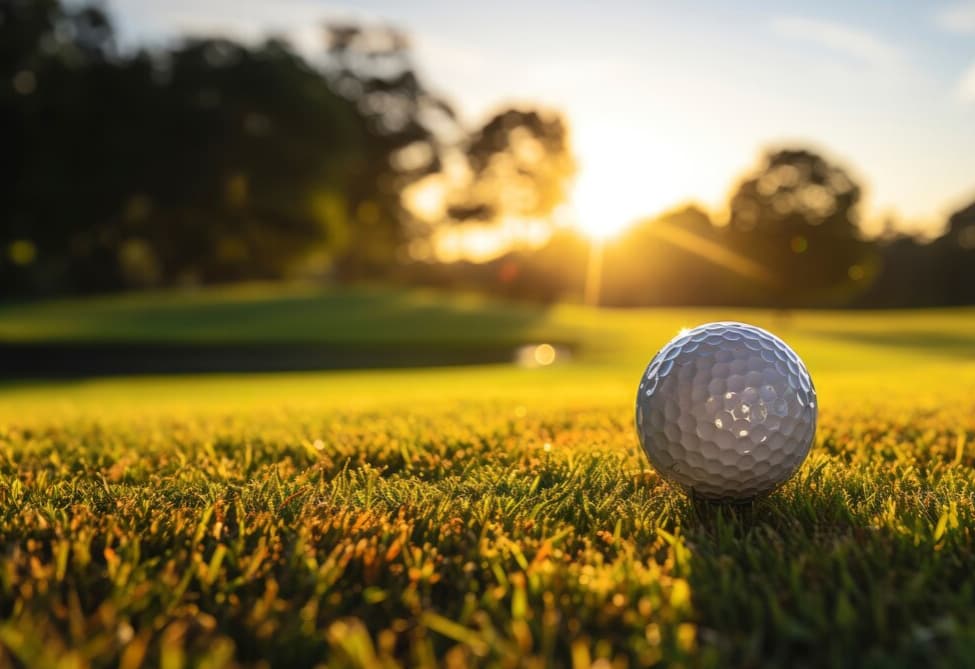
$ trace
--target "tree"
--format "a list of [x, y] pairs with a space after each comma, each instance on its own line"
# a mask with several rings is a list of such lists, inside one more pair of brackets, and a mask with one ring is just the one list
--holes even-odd
[[[359, 275], [385, 272], [394, 260], [407, 222], [397, 195], [405, 182], [438, 168], [435, 137], [425, 125], [434, 106], [449, 117], [449, 109], [422, 91], [408, 67], [393, 75], [388, 63], [379, 67], [382, 54], [408, 62], [405, 43], [396, 39], [386, 52], [377, 52], [365, 30], [346, 29], [330, 47], [325, 64], [312, 65], [279, 39], [251, 47], [223, 39], [192, 39], [165, 51], [118, 53], [108, 17], [95, 8], [66, 9], [53, 0], [18, 0], [0, 5], [0, 114], [6, 139], [0, 197], [0, 287], [10, 293], [110, 290], [125, 286], [279, 277], [314, 255], [326, 265], [358, 268]], [[403, 152], [425, 149], [435, 157], [419, 165]]]
[[562, 196], [559, 167], [544, 156], [567, 146], [562, 122], [533, 112], [507, 112], [468, 139], [449, 105], [422, 84], [413, 66], [409, 42], [401, 32], [387, 27], [344, 25], [327, 27], [326, 53], [313, 63], [276, 38], [253, 46], [219, 38], [190, 39], [170, 48], [151, 51], [119, 51], [109, 17], [97, 8], [61, 5], [57, 0], [11, 0], [0, 4], [0, 121], [4, 134], [4, 160], [0, 162], [0, 290], [13, 294], [101, 291], [150, 285], [279, 277], [312, 263], [344, 278], [387, 276], [402, 259], [403, 246], [411, 239], [430, 234], [436, 222], [417, 217], [404, 201], [403, 192], [423, 178], [443, 172], [446, 153], [460, 154], [477, 181], [478, 198], [489, 191], [498, 197], [489, 203], [496, 214], [537, 215], [549, 211]]
[[[56, 290], [64, 288], [71, 264], [72, 230], [92, 223], [90, 206], [98, 206], [104, 187], [93, 192], [85, 188], [85, 179], [100, 173], [85, 156], [100, 158], [104, 147], [91, 140], [104, 115], [89, 104], [100, 95], [104, 76], [113, 66], [114, 43], [108, 17], [98, 9], [85, 7], [67, 10], [55, 0], [14, 0], [0, 4], [0, 126], [4, 135], [4, 159], [0, 163], [0, 248], [5, 252], [0, 260], [0, 287], [6, 292], [28, 292], [39, 289]], [[104, 262], [84, 278], [100, 283]]]
[[847, 172], [811, 151], [799, 149], [769, 152], [758, 170], [744, 179], [730, 200], [730, 220], [724, 241], [735, 251], [760, 263], [769, 270], [771, 279], [761, 290], [767, 291], [769, 301], [780, 307], [845, 302], [866, 285], [876, 265], [867, 245], [860, 237], [858, 226], [861, 189]]
[[249, 278], [275, 278], [287, 273], [289, 268], [311, 253], [322, 252], [334, 259], [345, 253], [349, 206], [344, 194], [356, 178], [353, 166], [362, 161], [368, 130], [354, 106], [334, 93], [321, 73], [310, 66], [284, 42], [273, 39], [253, 48], [220, 39], [201, 39], [188, 42], [167, 54], [155, 110], [146, 110], [157, 132], [150, 134], [144, 120], [131, 128], [133, 142], [151, 150], [152, 161], [132, 157], [140, 172], [135, 198], [144, 198], [149, 211], [126, 216], [125, 226], [138, 238], [145, 238], [158, 255], [167, 277], [187, 277], [203, 282]]
[[399, 260], [399, 252], [410, 237], [428, 232], [402, 201], [401, 193], [415, 181], [440, 170], [444, 138], [460, 131], [450, 104], [424, 87], [414, 68], [409, 41], [403, 33], [391, 27], [333, 24], [326, 26], [327, 57], [325, 71], [332, 88], [354, 104], [365, 121], [368, 132], [361, 160], [353, 166], [354, 176], [345, 192], [353, 224], [341, 264], [341, 275], [350, 278], [387, 273]]
[[303, 257], [316, 250], [340, 251], [346, 223], [342, 195], [354, 178], [348, 166], [360, 162], [366, 127], [354, 106], [334, 93], [323, 76], [280, 41], [270, 40], [253, 48], [221, 39], [196, 39], [162, 53], [114, 54], [111, 25], [103, 14], [84, 9], [58, 16], [31, 60], [36, 89], [8, 102], [17, 117], [14, 134], [25, 147], [15, 157], [13, 228], [4, 236], [21, 249], [28, 243], [34, 246], [32, 266], [14, 269], [19, 290], [28, 282], [41, 291], [85, 291], [184, 281], [203, 282], [280, 276]]
[[558, 114], [533, 110], [507, 109], [495, 115], [471, 135], [463, 151], [467, 169], [464, 179], [456, 186], [447, 210], [448, 219], [455, 222], [496, 222], [506, 217], [527, 218], [545, 218], [566, 199], [569, 182], [575, 171], [575, 163], [571, 151], [567, 126]]
[[947, 233], [937, 242], [945, 271], [946, 279], [943, 295], [946, 303], [954, 305], [970, 305], [975, 303], [975, 202], [952, 214], [949, 220]]

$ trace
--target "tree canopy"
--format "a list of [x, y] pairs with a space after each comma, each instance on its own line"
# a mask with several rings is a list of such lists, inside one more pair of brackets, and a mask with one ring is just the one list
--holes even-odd
[[563, 196], [566, 172], [550, 173], [547, 151], [564, 148], [566, 138], [561, 120], [527, 110], [502, 112], [500, 119], [468, 134], [447, 102], [424, 86], [413, 65], [409, 42], [404, 33], [386, 26], [330, 25], [324, 28], [321, 57], [308, 59], [280, 38], [248, 45], [221, 38], [190, 38], [170, 48], [122, 53], [116, 46], [110, 18], [96, 7], [67, 8], [52, 0], [14, 0], [0, 6], [0, 75], [9, 85], [0, 87], [0, 115], [7, 141], [0, 193], [0, 241], [7, 253], [0, 263], [0, 287], [8, 294], [34, 294], [278, 277], [301, 271], [350, 278], [387, 276], [401, 261], [402, 248], [411, 238], [431, 234], [430, 221], [420, 221], [403, 201], [402, 193], [419, 179], [442, 172], [445, 152], [460, 155], [481, 185], [490, 182], [499, 195], [492, 204], [532, 215], [552, 206]]
[[831, 302], [837, 297], [858, 293], [857, 283], [865, 281], [873, 265], [868, 245], [862, 240], [859, 231], [861, 188], [845, 170], [813, 152], [802, 149], [783, 149], [768, 153], [759, 168], [740, 183], [729, 202], [730, 218], [724, 241], [734, 251], [760, 264], [768, 270], [769, 276], [761, 290], [767, 291], [772, 301], [780, 305]]

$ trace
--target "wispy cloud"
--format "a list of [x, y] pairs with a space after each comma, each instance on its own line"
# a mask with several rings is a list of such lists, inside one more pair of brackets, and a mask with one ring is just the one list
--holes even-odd
[[899, 64], [903, 61], [903, 55], [900, 50], [877, 35], [853, 26], [835, 22], [799, 17], [777, 17], [770, 22], [771, 29], [780, 36], [815, 44], [834, 52], [867, 64], [877, 66], [889, 66]]
[[975, 103], [975, 62], [967, 68], [961, 77], [956, 87], [957, 96], [965, 102]]
[[965, 34], [975, 34], [975, 2], [970, 0], [944, 7], [936, 12], [934, 16], [935, 23], [941, 28], [949, 32]]
[[[944, 31], [965, 35], [975, 35], [975, 0], [966, 0], [942, 8], [934, 13], [934, 23]], [[972, 63], [961, 75], [955, 87], [955, 93], [959, 99], [966, 103], [975, 104], [975, 63]]]

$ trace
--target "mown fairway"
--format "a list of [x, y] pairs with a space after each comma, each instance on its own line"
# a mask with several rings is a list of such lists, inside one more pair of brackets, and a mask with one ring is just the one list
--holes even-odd
[[[117, 379], [5, 383], [0, 393], [0, 666], [331, 666], [389, 667], [404, 664], [607, 667], [681, 663], [687, 666], [965, 666], [975, 662], [975, 311], [777, 314], [702, 310], [593, 312], [571, 306], [539, 311], [417, 294], [302, 295], [300, 309], [258, 291], [158, 300], [152, 310], [130, 299], [0, 309], [0, 339], [225, 339], [227, 332], [264, 341], [440, 340], [525, 342], [554, 341], [575, 345], [573, 359], [535, 370], [510, 365], [426, 370]], [[732, 317], [775, 329], [805, 358], [819, 390], [820, 426], [813, 452], [797, 478], [769, 498], [738, 508], [693, 505], [650, 472], [632, 429], [632, 401], [643, 364], [679, 327]], [[224, 309], [224, 320], [185, 316], [191, 310]], [[363, 300], [382, 298], [386, 311], [363, 307]]]

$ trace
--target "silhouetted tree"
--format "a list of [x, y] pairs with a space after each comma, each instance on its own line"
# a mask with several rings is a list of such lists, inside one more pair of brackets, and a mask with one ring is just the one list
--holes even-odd
[[856, 306], [905, 307], [975, 305], [975, 203], [954, 213], [949, 220], [946, 232], [936, 239], [921, 240], [907, 235], [889, 235], [877, 241], [876, 247], [880, 260], [880, 271], [876, 280], [867, 292], [856, 301]]
[[398, 260], [397, 253], [408, 238], [426, 232], [403, 203], [399, 194], [413, 182], [440, 169], [444, 139], [460, 131], [449, 103], [425, 88], [415, 70], [408, 38], [400, 31], [390, 27], [335, 24], [326, 27], [327, 50], [326, 73], [333, 88], [353, 103], [366, 122], [369, 133], [362, 158], [353, 167], [355, 176], [345, 192], [349, 204], [352, 226], [341, 265], [343, 276], [352, 277], [386, 273]]
[[[85, 188], [87, 179], [113, 168], [105, 155], [105, 142], [89, 141], [105, 119], [102, 97], [111, 87], [113, 41], [108, 18], [96, 8], [64, 9], [54, 0], [14, 0], [0, 4], [0, 130], [3, 134], [4, 159], [0, 162], [0, 243], [5, 251], [0, 259], [0, 278], [7, 293], [64, 287], [64, 277], [71, 273], [73, 232], [90, 225], [103, 211], [105, 187], [95, 191]], [[82, 278], [100, 286], [106, 273], [102, 262]]]
[[439, 168], [440, 141], [431, 126], [453, 122], [450, 107], [423, 89], [413, 71], [405, 38], [393, 30], [348, 27], [331, 29], [325, 60], [313, 66], [279, 39], [251, 47], [223, 39], [193, 39], [168, 50], [119, 54], [107, 15], [92, 8], [65, 9], [54, 0], [14, 0], [0, 5], [0, 114], [5, 150], [0, 197], [0, 286], [8, 293], [103, 290], [183, 281], [200, 282], [280, 276], [302, 263], [336, 267], [348, 277], [388, 273], [412, 222], [398, 195], [408, 183]]
[[953, 214], [949, 220], [948, 232], [937, 242], [943, 246], [942, 253], [945, 261], [946, 273], [945, 299], [948, 304], [957, 305], [968, 305], [975, 304], [975, 202]]
[[508, 109], [493, 116], [479, 129], [472, 134], [463, 151], [468, 170], [467, 177], [452, 195], [447, 212], [449, 219], [456, 222], [496, 222], [506, 217], [529, 218], [546, 218], [567, 196], [567, 190], [575, 169], [566, 124], [558, 114], [534, 110]]
[[82, 14], [65, 17], [73, 26], [81, 19], [100, 30], [54, 26], [54, 30], [86, 43], [67, 42], [36, 65], [37, 88], [16, 105], [23, 110], [15, 133], [26, 146], [17, 163], [18, 220], [26, 220], [29, 238], [36, 247], [36, 275], [67, 288], [90, 290], [189, 280], [195, 282], [281, 276], [289, 266], [312, 250], [337, 246], [345, 234], [343, 194], [352, 177], [348, 167], [358, 160], [367, 130], [353, 106], [333, 93], [322, 76], [278, 40], [250, 48], [224, 40], [194, 40], [158, 56], [139, 53], [120, 59], [97, 47], [93, 35], [110, 44], [110, 28]]
[[871, 256], [868, 244], [860, 238], [858, 227], [861, 189], [844, 170], [811, 151], [798, 149], [770, 152], [757, 171], [743, 180], [730, 200], [730, 223], [723, 240], [734, 251], [761, 264], [769, 270], [772, 279], [762, 289], [771, 303], [784, 307], [808, 304], [844, 303], [865, 287], [875, 269], [876, 261]]
[[352, 166], [361, 161], [368, 132], [352, 105], [333, 93], [321, 75], [281, 41], [270, 40], [257, 47], [246, 47], [223, 40], [195, 40], [167, 54], [159, 119], [160, 141], [153, 146], [155, 159], [142, 160], [145, 170], [137, 197], [146, 197], [151, 213], [130, 216], [129, 227], [145, 231], [171, 277], [190, 276], [204, 281], [281, 276], [292, 263], [317, 250], [340, 259], [351, 226], [345, 193], [357, 176]]

